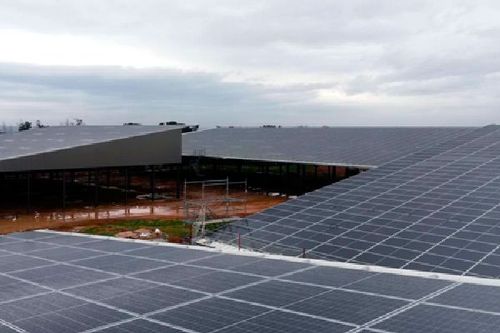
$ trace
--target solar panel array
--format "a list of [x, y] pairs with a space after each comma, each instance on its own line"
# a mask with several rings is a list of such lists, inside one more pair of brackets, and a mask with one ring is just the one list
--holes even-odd
[[356, 166], [377, 166], [430, 144], [434, 144], [473, 130], [472, 128], [430, 127], [399, 127], [326, 127], [318, 128], [297, 127], [293, 128], [220, 128], [185, 134], [183, 138], [183, 155], [198, 155], [202, 150], [205, 156], [214, 157], [274, 161], [281, 161]]
[[41, 232], [28, 232], [0, 237], [0, 332], [23, 332], [46, 333], [50, 332], [163, 333], [185, 332], [192, 333], [237, 333], [372, 332], [386, 333], [421, 332], [497, 332], [500, 325], [499, 287], [460, 283], [455, 281], [373, 272], [251, 256], [233, 255], [192, 249], [113, 240], [106, 240]]
[[224, 228], [214, 235], [215, 239], [235, 244], [239, 233], [242, 246], [266, 252], [299, 256], [305, 251], [307, 257], [328, 259], [339, 261], [465, 275], [489, 277], [500, 277], [500, 126], [488, 126], [395, 160], [375, 169], [292, 200]]
[[0, 160], [36, 154], [98, 143], [161, 132], [172, 129], [181, 128], [178, 126], [54, 126], [45, 128], [35, 128], [30, 130], [0, 135]]

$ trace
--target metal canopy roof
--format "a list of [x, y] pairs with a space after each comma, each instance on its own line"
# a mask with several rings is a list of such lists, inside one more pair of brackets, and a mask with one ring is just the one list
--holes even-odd
[[321, 261], [293, 260], [269, 256], [227, 254], [211, 250], [165, 244], [161, 246], [146, 242], [124, 241], [46, 232], [29, 232], [0, 236], [0, 332], [67, 333], [88, 332], [123, 333], [129, 332], [168, 333], [241, 333], [248, 332], [275, 333], [390, 332], [394, 333], [421, 332], [497, 332], [500, 325], [500, 287], [498, 281], [386, 269], [372, 266], [369, 271], [359, 265], [333, 264]]
[[487, 126], [390, 162], [378, 168], [307, 194], [233, 224], [215, 234], [214, 238], [236, 244], [237, 234], [241, 235], [241, 244], [246, 247], [266, 252], [300, 256], [305, 250], [308, 257], [341, 261], [473, 276], [500, 277], [500, 126]]
[[208, 157], [289, 162], [344, 166], [371, 167], [377, 166], [431, 144], [435, 144], [472, 130], [473, 128], [443, 127], [301, 127], [292, 128], [220, 128], [191, 133], [183, 134], [183, 155], [204, 155]]
[[[54, 127], [38, 128], [20, 132], [0, 135], [0, 171], [15, 171], [93, 167], [122, 165], [146, 165], [155, 160], [150, 158], [143, 153], [134, 155], [134, 143], [143, 144], [142, 150], [146, 151], [150, 150], [150, 156], [155, 148], [157, 156], [163, 156], [166, 163], [180, 160], [180, 126], [54, 126]], [[153, 141], [160, 144], [156, 148], [145, 144], [144, 139]], [[160, 137], [164, 136], [165, 143], [161, 143]], [[171, 155], [165, 159], [165, 154]], [[122, 156], [118, 157], [120, 151]], [[137, 147], [137, 152], [141, 149]], [[126, 159], [124, 155], [129, 155]]]

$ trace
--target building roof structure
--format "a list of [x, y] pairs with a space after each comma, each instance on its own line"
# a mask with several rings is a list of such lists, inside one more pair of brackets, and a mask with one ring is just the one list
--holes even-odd
[[103, 167], [179, 163], [181, 159], [181, 127], [177, 126], [54, 126], [56, 127], [36, 128], [20, 132], [0, 135], [0, 172], [9, 172], [39, 170], [78, 169]]
[[313, 164], [320, 165], [350, 166], [362, 168], [370, 168], [375, 167], [429, 145], [436, 144], [472, 130], [474, 128], [454, 127], [317, 127], [237, 128], [218, 128], [190, 133], [183, 135], [183, 155], [187, 156], [200, 155], [215, 158]]

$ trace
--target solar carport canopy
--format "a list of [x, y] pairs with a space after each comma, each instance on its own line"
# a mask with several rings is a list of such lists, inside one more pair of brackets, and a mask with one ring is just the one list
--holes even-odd
[[300, 256], [305, 252], [307, 257], [328, 259], [339, 261], [454, 274], [490, 277], [500, 277], [500, 126], [489, 126], [467, 132], [452, 139], [394, 160], [380, 167], [323, 188], [277, 206], [221, 229], [213, 236], [216, 240], [237, 244], [240, 235], [241, 245], [259, 251]]
[[322, 165], [352, 166], [365, 168], [378, 166], [396, 158], [405, 155], [429, 145], [438, 143], [472, 130], [472, 128], [446, 127], [289, 127], [285, 128], [220, 128], [191, 133], [183, 134], [183, 155], [187, 156], [196, 155], [218, 158], [241, 159], [265, 161], [306, 163]]
[[13, 171], [75, 169], [121, 166], [150, 165], [156, 164], [179, 163], [181, 159], [181, 128], [177, 126], [55, 126], [57, 127], [37, 128], [20, 132], [0, 135], [0, 172]]
[[140, 242], [122, 241], [40, 232], [30, 232], [0, 236], [0, 332], [66, 333], [87, 332], [120, 333], [244, 333], [248, 332], [271, 333], [332, 333], [339, 332], [418, 333], [423, 332], [484, 333], [497, 332], [500, 325], [500, 288], [497, 281], [475, 278], [463, 278], [443, 275], [414, 273], [412, 277], [399, 270], [385, 270], [374, 267], [369, 271], [358, 265], [346, 265], [275, 258], [226, 254], [214, 251], [168, 245], [162, 246]]

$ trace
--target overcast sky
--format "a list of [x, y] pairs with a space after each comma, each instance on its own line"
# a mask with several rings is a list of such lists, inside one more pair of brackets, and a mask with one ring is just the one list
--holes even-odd
[[336, 1], [330, 0], [220, 0], [0, 0], [0, 120], [12, 124], [22, 120], [41, 120], [46, 123], [57, 124], [73, 118], [82, 118], [89, 124], [111, 124], [129, 121], [150, 124], [170, 120], [198, 123], [205, 127], [217, 125], [259, 125], [267, 123], [286, 125], [483, 125], [500, 121], [500, 1], [462, 0], [403, 1], [363, 0]]

